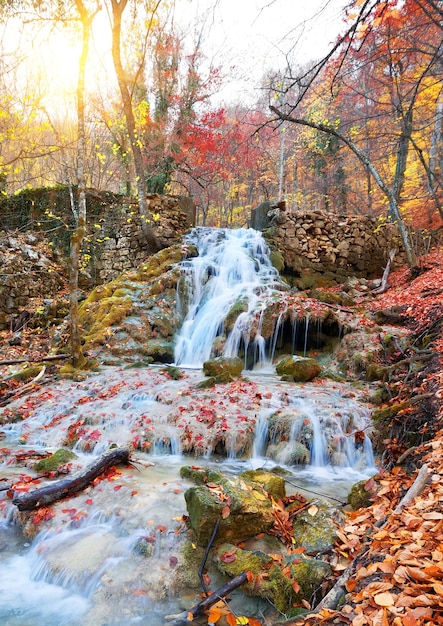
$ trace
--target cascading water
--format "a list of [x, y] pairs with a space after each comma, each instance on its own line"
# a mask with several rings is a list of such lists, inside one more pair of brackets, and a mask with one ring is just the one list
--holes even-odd
[[[181, 303], [187, 309], [181, 329], [176, 339], [175, 361], [178, 366], [201, 367], [204, 361], [210, 358], [217, 338], [225, 345], [218, 345], [218, 351], [226, 356], [237, 356], [241, 343], [245, 350], [245, 362], [248, 356], [248, 350], [253, 351], [253, 363], [266, 358], [263, 347], [263, 339], [258, 331], [251, 341], [252, 322], [264, 310], [267, 300], [286, 288], [269, 258], [267, 245], [261, 233], [252, 229], [223, 229], [195, 228], [185, 242], [197, 248], [198, 256], [187, 260], [182, 265], [184, 275], [182, 289], [186, 295], [187, 304]], [[240, 312], [231, 330], [226, 328], [226, 320], [233, 307], [239, 307]], [[221, 338], [227, 329], [226, 340]]]
[[[16, 453], [43, 452], [61, 447], [73, 448], [81, 468], [112, 445], [130, 446], [145, 463], [138, 472], [127, 468], [85, 492], [55, 505], [54, 531], [42, 531], [31, 544], [13, 527], [13, 506], [4, 489], [0, 495], [0, 622], [8, 626], [104, 626], [136, 623], [142, 626], [162, 626], [165, 614], [179, 612], [193, 601], [183, 601], [174, 592], [174, 574], [181, 537], [187, 532], [181, 521], [186, 509], [183, 493], [191, 485], [179, 477], [180, 465], [189, 463], [184, 454], [198, 456], [197, 464], [220, 468], [220, 455], [224, 455], [223, 470], [236, 474], [252, 467], [285, 464], [297, 482], [314, 486], [334, 498], [346, 496], [350, 483], [375, 474], [370, 439], [363, 433], [369, 421], [368, 411], [344, 383], [320, 382], [300, 386], [278, 380], [271, 368], [257, 368], [244, 379], [208, 390], [198, 389], [202, 363], [216, 353], [232, 356], [242, 353], [248, 366], [272, 362], [285, 321], [283, 315], [276, 316], [274, 335], [265, 341], [263, 328], [266, 308], [286, 289], [269, 260], [268, 249], [260, 233], [244, 229], [236, 230], [194, 229], [185, 243], [197, 247], [199, 255], [183, 263], [183, 279], [179, 292], [184, 321], [176, 343], [175, 363], [190, 367], [178, 381], [170, 377], [166, 368], [105, 368], [83, 381], [59, 381], [17, 401], [11, 408], [24, 418], [2, 426], [0, 480], [15, 483], [21, 474], [34, 471], [18, 463]], [[305, 324], [293, 322], [292, 348], [307, 352], [309, 312]]]

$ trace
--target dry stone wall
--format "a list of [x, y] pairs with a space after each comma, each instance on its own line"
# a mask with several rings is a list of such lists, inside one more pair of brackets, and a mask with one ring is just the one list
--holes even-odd
[[[400, 246], [397, 227], [393, 224], [380, 224], [377, 218], [364, 216], [353, 217], [336, 215], [320, 211], [300, 212], [289, 212], [277, 207], [270, 212], [270, 225], [262, 231], [272, 248], [282, 254], [283, 273], [297, 277], [302, 277], [313, 273], [320, 274], [332, 282], [342, 282], [350, 275], [369, 278], [380, 277], [387, 262], [389, 251]], [[395, 258], [396, 266], [405, 263], [405, 255], [399, 251]]]
[[[89, 269], [94, 284], [101, 284], [112, 280], [123, 271], [139, 266], [146, 258], [148, 251], [148, 246], [142, 231], [141, 220], [136, 202], [120, 206], [120, 212], [117, 219], [110, 219], [103, 222], [94, 234], [91, 244], [91, 258]], [[149, 217], [148, 222], [164, 248], [177, 243], [182, 237], [184, 232], [195, 224], [195, 206], [189, 198], [178, 196], [161, 196], [157, 194], [150, 194], [148, 198]]]

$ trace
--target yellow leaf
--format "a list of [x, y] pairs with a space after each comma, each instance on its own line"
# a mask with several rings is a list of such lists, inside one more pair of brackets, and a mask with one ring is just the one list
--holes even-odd
[[256, 490], [252, 490], [252, 493], [256, 499], [265, 501], [265, 500], [269, 499], [264, 494]]
[[249, 618], [242, 616], [238, 616], [236, 619], [236, 624], [239, 625], [248, 625], [249, 623]]

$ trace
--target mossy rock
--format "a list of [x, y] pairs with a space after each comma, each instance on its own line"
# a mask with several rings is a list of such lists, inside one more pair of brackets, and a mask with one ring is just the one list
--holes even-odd
[[279, 273], [283, 271], [285, 266], [284, 259], [284, 258], [280, 251], [276, 250], [271, 250], [269, 256], [271, 262], [274, 267]]
[[405, 402], [397, 403], [391, 405], [387, 407], [376, 409], [372, 412], [372, 420], [376, 426], [379, 425], [388, 425], [391, 419], [397, 415], [400, 411], [410, 406], [410, 402], [406, 401]]
[[218, 483], [225, 477], [221, 473], [215, 470], [208, 468], [197, 468], [193, 466], [183, 466], [180, 470], [180, 476], [193, 482], [197, 485], [203, 485], [206, 483]]
[[225, 319], [224, 324], [225, 329], [228, 334], [232, 330], [237, 319], [240, 314], [248, 310], [248, 303], [247, 299], [243, 297], [238, 300], [234, 304], [229, 311]]
[[321, 373], [321, 368], [316, 359], [300, 357], [290, 356], [281, 360], [276, 366], [276, 373], [288, 380], [292, 379], [295, 382], [306, 382], [313, 379]]
[[214, 387], [217, 383], [217, 379], [214, 377], [208, 377], [195, 385], [196, 389], [206, 389]]
[[[257, 484], [249, 483], [239, 478], [233, 479], [224, 478], [216, 483], [217, 488], [213, 488], [214, 483], [204, 486], [191, 487], [184, 494], [188, 512], [190, 525], [194, 532], [198, 545], [207, 545], [218, 519], [219, 527], [216, 537], [218, 541], [225, 541], [238, 542], [254, 536], [271, 528], [274, 520], [271, 508], [271, 502], [268, 496]], [[223, 519], [222, 512], [229, 502], [229, 515]]]
[[24, 381], [29, 380], [34, 378], [42, 371], [43, 367], [42, 365], [31, 365], [26, 367], [10, 376], [11, 379], [19, 381]]
[[372, 505], [374, 498], [375, 493], [373, 489], [369, 488], [368, 490], [368, 480], [363, 480], [354, 484], [351, 489], [347, 497], [347, 501], [348, 503], [354, 511], [362, 508], [366, 508]]
[[388, 380], [390, 371], [391, 371], [389, 367], [380, 365], [375, 363], [369, 363], [366, 369], [365, 376], [365, 380], [370, 382], [377, 381], [384, 381]]
[[279, 475], [259, 469], [255, 470], [248, 470], [241, 473], [240, 477], [245, 479], [251, 482], [259, 484], [261, 487], [275, 499], [283, 499], [286, 495], [286, 488], [284, 479]]
[[[261, 551], [255, 551], [243, 550], [229, 543], [225, 543], [218, 546], [214, 554], [214, 560], [219, 570], [224, 574], [234, 577], [247, 570], [254, 574], [254, 579], [242, 586], [242, 590], [248, 595], [255, 596], [268, 600], [282, 613], [288, 616], [295, 615], [293, 604], [299, 604], [304, 600], [311, 602], [315, 599], [325, 578], [331, 574], [331, 567], [325, 562], [315, 559], [309, 559], [303, 556], [295, 558], [291, 555], [285, 559], [281, 565], [275, 562], [271, 556]], [[298, 583], [299, 590], [295, 593], [293, 585], [294, 581]]]
[[241, 376], [244, 366], [243, 360], [237, 357], [232, 358], [228, 357], [219, 357], [206, 361], [203, 365], [203, 372], [206, 376], [218, 378], [222, 375], [229, 374], [230, 377], [237, 378]]
[[329, 504], [315, 500], [308, 509], [297, 515], [293, 524], [293, 536], [295, 541], [295, 545], [305, 547], [306, 554], [313, 555], [325, 552], [332, 549], [337, 538], [337, 526], [333, 520], [343, 518], [337, 509]]
[[143, 352], [145, 356], [149, 357], [155, 362], [159, 363], [170, 364], [174, 362], [174, 346], [173, 342], [164, 340], [151, 339], [143, 345]]
[[57, 471], [60, 467], [64, 465], [77, 458], [76, 454], [70, 450], [68, 450], [61, 448], [48, 457], [39, 461], [35, 464], [33, 468], [36, 472], [41, 473]]

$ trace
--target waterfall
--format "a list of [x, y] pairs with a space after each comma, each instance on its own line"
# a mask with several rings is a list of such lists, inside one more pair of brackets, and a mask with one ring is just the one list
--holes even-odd
[[[182, 327], [176, 339], [175, 364], [200, 368], [204, 362], [216, 353], [226, 356], [236, 356], [242, 346], [245, 352], [245, 363], [250, 359], [254, 364], [267, 358], [264, 347], [265, 342], [260, 332], [257, 322], [269, 299], [286, 288], [269, 258], [268, 248], [261, 233], [253, 229], [214, 229], [201, 227], [192, 230], [185, 243], [197, 248], [198, 256], [182, 262], [183, 280], [178, 298], [181, 308], [185, 308]], [[235, 312], [237, 316], [232, 322], [232, 329], [226, 319]], [[182, 292], [187, 300], [184, 304]]]

